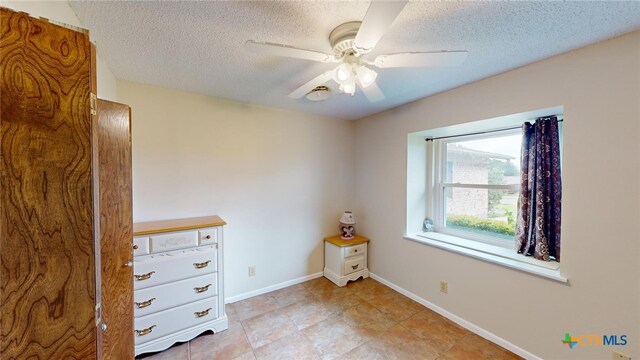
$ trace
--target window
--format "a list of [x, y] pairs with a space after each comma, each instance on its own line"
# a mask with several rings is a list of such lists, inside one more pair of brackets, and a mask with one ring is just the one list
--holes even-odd
[[521, 130], [516, 129], [479, 135], [459, 136], [433, 140], [433, 172], [434, 180], [433, 212], [435, 231], [510, 248], [514, 247], [515, 225], [517, 214], [517, 206], [520, 183], [520, 164]]
[[[540, 118], [546, 118], [553, 114], [559, 119], [560, 163], [562, 168], [563, 105], [548, 108], [408, 133], [407, 141], [407, 198], [405, 239], [477, 259], [562, 282], [567, 282], [567, 278], [560, 273], [560, 262], [541, 261], [531, 256], [525, 256], [516, 249], [515, 229], [518, 216], [518, 201], [520, 193], [520, 161], [522, 141], [522, 126], [525, 121], [531, 123]], [[429, 220], [433, 220], [433, 230], [426, 231]]]

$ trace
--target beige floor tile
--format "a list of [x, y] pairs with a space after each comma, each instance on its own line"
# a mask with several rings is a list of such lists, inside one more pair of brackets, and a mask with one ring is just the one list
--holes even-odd
[[403, 295], [395, 291], [392, 290], [383, 294], [374, 297], [367, 302], [372, 305], [382, 312], [391, 316], [396, 321], [402, 321], [425, 309], [425, 307]]
[[312, 293], [316, 294], [314, 293], [330, 290], [335, 290], [340, 288], [325, 277], [319, 277], [321, 278], [312, 279], [301, 284]]
[[355, 287], [353, 288], [352, 292], [359, 297], [364, 300], [372, 300], [378, 296], [383, 295], [393, 290], [392, 289], [374, 280], [370, 280], [369, 278], [362, 281], [364, 285]]
[[250, 345], [245, 335], [243, 328], [237, 322], [231, 324], [227, 330], [214, 334], [204, 334], [190, 341], [190, 360], [231, 360], [247, 352], [251, 351]]
[[345, 291], [341, 289], [333, 289], [320, 292], [316, 292], [314, 295], [317, 300], [328, 305], [336, 306], [343, 310], [362, 304], [365, 302], [364, 300], [354, 294], [350, 291]]
[[277, 309], [272, 311], [243, 321], [242, 323], [248, 339], [251, 345], [255, 349], [265, 345], [284, 337], [292, 334], [297, 331], [297, 327], [287, 315], [283, 309]]
[[274, 298], [270, 295], [264, 294], [227, 305], [229, 307], [235, 312], [238, 320], [242, 321], [276, 309], [280, 307]]
[[373, 306], [367, 303], [364, 303], [348, 309], [341, 313], [341, 317], [348, 325], [366, 330], [381, 331], [387, 330], [397, 323], [393, 318], [381, 312]]
[[180, 343], [182, 344], [177, 344], [164, 351], [152, 354], [143, 354], [135, 359], [154, 360], [189, 360], [189, 343]]
[[435, 348], [440, 352], [444, 352], [451, 348], [454, 344], [468, 333], [468, 331], [438, 314], [428, 309], [426, 309], [403, 321], [402, 320], [401, 325], [419, 337], [426, 340]]
[[448, 359], [462, 359], [495, 360], [509, 360], [522, 359], [522, 358], [511, 352], [475, 334], [469, 333], [460, 340], [455, 343], [449, 350], [443, 353], [444, 357]]
[[319, 359], [310, 341], [301, 334], [297, 332], [293, 334], [282, 338], [267, 345], [261, 347], [254, 350], [255, 355], [258, 360], [285, 360], [289, 359], [296, 360], [317, 360]]
[[311, 292], [305, 288], [305, 286], [301, 284], [297, 284], [292, 286], [269, 293], [276, 301], [281, 307], [287, 306], [299, 302], [308, 302], [313, 301], [313, 296]]
[[233, 359], [234, 360], [256, 360], [256, 358], [252, 350], [249, 352], [245, 353]]
[[283, 308], [288, 317], [294, 322], [299, 330], [301, 330], [307, 327], [318, 323], [340, 312], [340, 309], [335, 306], [328, 305], [318, 301], [313, 301], [308, 303], [304, 302], [293, 304]]
[[357, 332], [343, 321], [337, 316], [333, 316], [328, 319], [308, 327], [301, 332], [310, 340], [317, 354], [324, 360], [331, 360], [357, 347], [366, 341], [359, 336]]
[[376, 348], [369, 343], [365, 343], [342, 355], [335, 360], [384, 360], [386, 359], [383, 354], [379, 352]]
[[435, 360], [439, 354], [437, 350], [431, 346], [424, 340], [415, 335], [400, 325], [396, 325], [383, 333], [383, 338], [379, 341], [371, 341], [371, 345], [375, 347], [385, 358], [392, 359], [405, 359], [428, 360]]

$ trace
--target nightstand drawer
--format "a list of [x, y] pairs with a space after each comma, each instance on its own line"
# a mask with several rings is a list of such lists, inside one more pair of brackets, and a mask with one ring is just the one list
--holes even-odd
[[359, 255], [364, 254], [366, 250], [366, 244], [359, 244], [361, 245], [357, 245], [344, 248], [345, 254], [345, 258]]
[[365, 269], [365, 260], [364, 256], [360, 256], [356, 257], [353, 257], [346, 260], [345, 259], [344, 268], [344, 275], [347, 275], [355, 272], [361, 270]]

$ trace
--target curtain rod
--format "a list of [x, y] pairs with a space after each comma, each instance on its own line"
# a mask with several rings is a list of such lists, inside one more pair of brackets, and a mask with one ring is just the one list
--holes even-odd
[[[436, 137], [434, 137], [426, 138], [425, 141], [431, 141], [435, 140], [451, 138], [467, 136], [485, 134], [498, 132], [510, 130], [520, 129], [523, 127], [521, 126], [516, 126], [518, 127], [513, 127], [500, 129], [496, 130], [491, 130], [479, 132], [470, 133], [455, 135]], [[539, 117], [542, 118], [546, 118], [554, 116], [558, 117], [557, 116], [559, 115], [549, 115], [551, 116]], [[563, 118], [559, 118], [557, 122], [563, 122]]]

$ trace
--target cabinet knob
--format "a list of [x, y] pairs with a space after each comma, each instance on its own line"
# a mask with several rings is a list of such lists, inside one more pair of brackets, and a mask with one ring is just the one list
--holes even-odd
[[206, 234], [205, 239], [211, 239], [211, 235], [207, 235]]
[[134, 244], [133, 247], [134, 250], [138, 250], [139, 248], [140, 247], [136, 244]]

